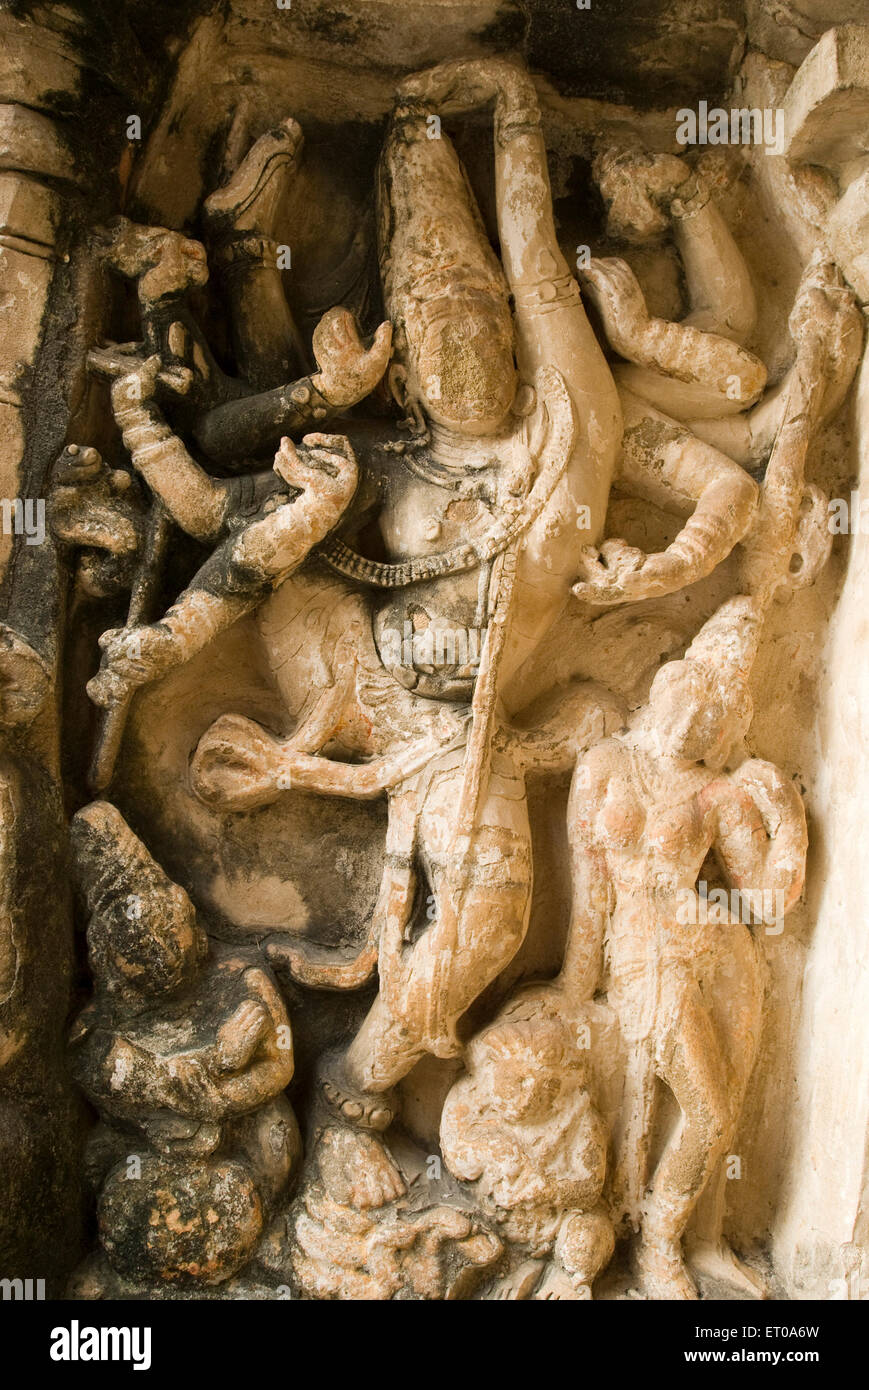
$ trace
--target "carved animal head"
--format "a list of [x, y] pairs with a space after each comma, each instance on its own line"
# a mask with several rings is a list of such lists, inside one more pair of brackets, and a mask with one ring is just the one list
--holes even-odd
[[208, 278], [207, 257], [203, 246], [198, 242], [169, 229], [136, 224], [120, 216], [102, 231], [105, 262], [125, 277], [137, 280], [139, 297], [142, 304], [147, 305], [205, 284]]

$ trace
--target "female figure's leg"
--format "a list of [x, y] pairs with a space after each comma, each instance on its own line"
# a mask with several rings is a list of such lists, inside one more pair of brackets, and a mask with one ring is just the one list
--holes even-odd
[[[734, 925], [728, 928], [729, 940], [727, 954], [723, 953], [709, 982], [716, 1028], [729, 1073], [729, 1092], [736, 1124], [742, 1111], [761, 1037], [764, 982], [764, 970], [760, 952], [748, 928]], [[690, 1266], [696, 1271], [728, 1284], [755, 1297], [764, 1295], [761, 1280], [737, 1260], [722, 1235], [727, 1177], [726, 1160], [722, 1158], [698, 1201], [686, 1243]]]
[[644, 1288], [651, 1298], [690, 1299], [698, 1297], [684, 1264], [681, 1240], [693, 1208], [731, 1138], [736, 1110], [730, 1091], [728, 1073], [714, 1025], [696, 984], [671, 987], [681, 995], [669, 1001], [673, 1006], [673, 1021], [658, 1042], [657, 1074], [669, 1086], [682, 1112], [682, 1122], [668, 1140], [654, 1175], [646, 1204], [638, 1262]]

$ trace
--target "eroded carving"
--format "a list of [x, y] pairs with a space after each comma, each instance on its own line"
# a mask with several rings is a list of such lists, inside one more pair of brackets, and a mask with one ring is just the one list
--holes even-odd
[[225, 1282], [247, 1263], [299, 1156], [298, 1124], [283, 1093], [293, 1074], [292, 1038], [287, 1013], [273, 978], [256, 953], [211, 947], [188, 895], [168, 879], [114, 807], [98, 801], [77, 814], [72, 826], [76, 866], [89, 911], [88, 954], [95, 985], [94, 998], [75, 1023], [71, 1039], [76, 1074], [103, 1121], [91, 1139], [92, 1173], [100, 1185], [98, 1216], [101, 1246], [111, 1270], [80, 1275], [83, 1293], [117, 1291], [117, 1282], [145, 1290], [166, 1283], [212, 1286]]
[[[819, 578], [831, 552], [826, 497], [810, 471], [811, 448], [845, 402], [863, 346], [862, 315], [829, 244], [804, 258], [774, 379], [762, 355], [757, 288], [724, 206], [746, 169], [737, 158], [680, 156], [596, 135], [592, 171], [606, 209], [606, 254], [572, 267], [558, 240], [537, 86], [518, 62], [479, 57], [444, 63], [398, 81], [372, 188], [377, 229], [363, 255], [355, 245], [302, 312], [285, 290], [281, 217], [306, 174], [302, 125], [290, 114], [251, 140], [239, 111], [224, 149], [223, 182], [200, 201], [201, 239], [120, 217], [100, 231], [93, 251], [108, 281], [136, 293], [140, 339], [91, 343], [87, 369], [105, 391], [104, 439], [66, 445], [52, 475], [48, 523], [83, 610], [100, 623], [101, 662], [85, 688], [99, 715], [89, 803], [71, 822], [95, 990], [71, 1037], [76, 1077], [100, 1116], [89, 1147], [101, 1246], [73, 1281], [79, 1293], [374, 1298], [591, 1299], [595, 1283], [655, 1299], [696, 1299], [707, 1280], [739, 1297], [764, 1296], [763, 1279], [732, 1252], [723, 1227], [725, 1165], [741, 1122], [764, 1028], [765, 933], [777, 933], [804, 890], [807, 817], [792, 775], [750, 749], [752, 671], [770, 611]], [[294, 840], [313, 801], [339, 816], [320, 871], [338, 860], [343, 808], [381, 799], [387, 809], [379, 892], [360, 933], [343, 920], [297, 927], [277, 910], [236, 920], [209, 861], [235, 858], [239, 877], [273, 904], [294, 880]], [[528, 930], [547, 861], [535, 836], [535, 795], [557, 798], [571, 788], [560, 821], [569, 869], [563, 927], [536, 956]], [[686, 285], [682, 316], [650, 313], [636, 257], [666, 248]], [[470, 120], [485, 136], [495, 174], [482, 210], [456, 134]], [[301, 997], [306, 1025], [301, 1137], [285, 1091], [295, 1075], [290, 1014]], [[165, 807], [148, 805], [147, 759], [173, 770]], [[14, 986], [17, 957], [12, 921], [0, 938], [0, 989]], [[578, 611], [586, 646], [550, 680], [554, 641], [575, 642]], [[257, 827], [281, 827], [280, 855], [259, 850]]]

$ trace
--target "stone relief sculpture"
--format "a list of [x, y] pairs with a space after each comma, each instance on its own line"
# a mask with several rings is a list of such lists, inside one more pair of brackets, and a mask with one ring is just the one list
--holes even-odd
[[[137, 687], [188, 659], [252, 608], [267, 605], [259, 631], [280, 687], [288, 650], [310, 671], [310, 642], [328, 642], [327, 675], [307, 691], [288, 741], [239, 715], [221, 716], [201, 738], [190, 767], [194, 792], [222, 810], [251, 811], [290, 787], [356, 799], [390, 793], [386, 865], [367, 950], [339, 975], [288, 955], [291, 972], [306, 983], [358, 987], [378, 964], [379, 994], [349, 1049], [320, 1059], [319, 1090], [338, 1122], [319, 1127], [295, 1236], [304, 1252], [294, 1267], [308, 1293], [344, 1296], [444, 1296], [443, 1277], [421, 1276], [443, 1241], [480, 1241], [446, 1206], [427, 1210], [421, 1227], [391, 1214], [407, 1187], [386, 1143], [346, 1132], [348, 1125], [383, 1133], [397, 1118], [393, 1087], [425, 1055], [462, 1056], [459, 1020], [516, 953], [527, 927], [533, 869], [523, 789], [525, 766], [569, 759], [555, 730], [523, 759], [521, 734], [509, 735], [510, 679], [558, 613], [577, 568], [574, 595], [600, 605], [658, 596], [704, 577], [747, 533], [757, 509], [757, 486], [743, 467], [701, 437], [738, 419], [753, 448], [759, 433], [747, 414], [765, 385], [764, 364], [737, 344], [754, 324], [751, 281], [707, 185], [675, 159], [602, 157], [602, 190], [650, 206], [650, 175], [659, 198], [693, 180], [679, 223], [692, 298], [705, 306], [683, 325], [650, 320], [637, 281], [624, 261], [592, 261], [584, 277], [612, 345], [631, 365], [617, 369], [618, 395], [555, 239], [534, 88], [514, 65], [490, 61], [450, 63], [402, 83], [378, 172], [379, 257], [387, 320], [366, 349], [347, 310], [329, 310], [312, 336], [319, 373], [252, 395], [290, 365], [291, 331], [276, 268], [262, 264], [281, 178], [292, 175], [302, 136], [292, 117], [255, 144], [228, 185], [206, 201], [206, 216], [234, 273], [229, 300], [247, 389], [219, 381], [200, 333], [177, 318], [162, 350], [138, 358], [118, 347], [92, 351], [91, 366], [112, 378], [111, 407], [132, 462], [164, 515], [215, 550], [162, 619], [105, 633], [103, 664], [88, 693], [106, 709], [105, 737]], [[644, 900], [650, 879], [665, 899], [650, 910], [654, 945], [618, 934], [620, 868], [599, 869], [604, 891], [616, 894], [609, 992], [628, 1049], [624, 1112], [609, 1192], [613, 1214], [640, 1225], [639, 1284], [648, 1297], [696, 1297], [679, 1249], [687, 1220], [734, 1132], [758, 1043], [762, 987], [748, 927], [736, 925], [723, 964], [719, 924], [671, 945], [672, 916], [650, 846], [633, 852]], [[749, 598], [730, 601], [703, 631], [716, 680], [698, 680], [700, 635], [684, 659], [685, 675], [640, 716], [663, 764], [637, 776], [640, 802], [683, 767], [702, 809], [693, 856], [669, 892], [690, 891], [712, 842], [727, 866], [728, 846], [764, 823], [748, 791], [743, 831], [717, 782], [705, 785], [745, 723], [747, 671], [761, 613]], [[611, 1252], [610, 1223], [598, 1210], [606, 1146], [589, 1118], [592, 1172], [570, 1175], [576, 1197], [557, 1196], [558, 1170], [540, 1175], [547, 1233], [513, 1240], [534, 1255], [559, 1252], [536, 1297], [584, 1295]], [[168, 232], [121, 223], [108, 238], [107, 263], [137, 283], [147, 347], [162, 347], [159, 320], [204, 273], [204, 252]], [[496, 198], [504, 269], [494, 258], [450, 140], [429, 141], [427, 122], [495, 101]], [[826, 362], [834, 410], [856, 366], [860, 325], [834, 268], [813, 269], [794, 321]], [[615, 539], [593, 552], [617, 455], [619, 486], [694, 509], [668, 550], [649, 556]], [[786, 822], [780, 872], [755, 858], [733, 872], [756, 893], [782, 888], [789, 907], [802, 886], [804, 818], [794, 790], [750, 761], [744, 777]], [[388, 388], [407, 415], [408, 437], [384, 424], [345, 435], [307, 434], [298, 449], [283, 432], [355, 405], [383, 377], [394, 333]], [[197, 463], [155, 403], [159, 385], [183, 398], [198, 445], [226, 463], [232, 442], [247, 454], [279, 441], [272, 471], [216, 479]], [[590, 686], [570, 698], [573, 754], [623, 720], [615, 698]], [[686, 1118], [653, 1177], [646, 1172], [655, 1075], [670, 1087]], [[451, 1135], [444, 1158], [491, 1203], [482, 1116], [476, 1142]], [[569, 812], [577, 892], [604, 852], [577, 808]], [[595, 744], [577, 766], [607, 798], [622, 779], [607, 760], [619, 737]], [[477, 661], [450, 662], [445, 640], [456, 632], [485, 635]], [[702, 1000], [736, 970], [733, 1003], [717, 1002], [720, 1037]], [[392, 1273], [369, 1282], [372, 1237], [381, 1248], [395, 1246]], [[352, 544], [373, 520], [387, 560], [371, 560]], [[522, 1183], [497, 1206], [528, 1215]], [[533, 1059], [547, 1098], [545, 1026]], [[778, 392], [778, 436], [791, 399], [786, 382]], [[312, 626], [309, 605], [326, 588], [328, 600]], [[674, 825], [675, 864], [691, 853]], [[419, 926], [420, 870], [429, 910]], [[187, 332], [194, 339], [193, 368], [184, 365]], [[549, 1069], [562, 1088], [568, 1060]], [[504, 1083], [491, 1099], [510, 1111]], [[320, 564], [295, 579], [313, 551]]]
[[[579, 763], [569, 813], [576, 899], [564, 979], [566, 991], [589, 995], [596, 989], [602, 946], [606, 960], [608, 1005], [616, 1012], [629, 1055], [612, 1178], [612, 1207], [640, 1227], [639, 1270], [649, 1297], [696, 1297], [678, 1247], [689, 1217], [732, 1139], [756, 1054], [762, 1014], [763, 974], [750, 926], [692, 900], [708, 852], [714, 851], [727, 885], [747, 892], [751, 912], [770, 926], [793, 906], [803, 886], [806, 849], [805, 814], [797, 790], [770, 764], [750, 758], [729, 775], [718, 774], [752, 717], [747, 681], [757, 643], [758, 613], [750, 599], [729, 599], [704, 626], [681, 660], [665, 664], [654, 677], [648, 702], [621, 733], [599, 744]], [[650, 1175], [648, 1171], [656, 1076], [667, 1084], [684, 1116]]]
[[226, 1281], [246, 1263], [300, 1153], [298, 1125], [283, 1092], [294, 1074], [290, 1023], [274, 980], [256, 954], [224, 950], [215, 955], [187, 894], [168, 880], [113, 806], [97, 801], [77, 814], [72, 827], [77, 870], [89, 911], [88, 950], [95, 983], [94, 997], [75, 1023], [71, 1039], [76, 1075], [103, 1119], [91, 1139], [93, 1176], [102, 1182], [98, 1205], [100, 1241], [110, 1270], [90, 1269], [81, 1278], [81, 1294], [107, 1297], [125, 1287], [160, 1287], [161, 1281], [213, 1285]]
[[553, 989], [527, 989], [505, 1006], [493, 1022], [473, 1038], [465, 1054], [466, 1074], [451, 1088], [442, 1113], [440, 1141], [445, 1161], [453, 1175], [473, 1184], [477, 1200], [512, 1248], [514, 1262], [490, 1293], [494, 1298], [590, 1299], [593, 1281], [613, 1252], [612, 1225], [600, 1200], [606, 1169], [607, 1136], [592, 1099], [588, 1063], [578, 1042], [578, 1013], [569, 1014]]
[[[859, 254], [827, 230], [853, 149], [812, 160], [815, 100], [755, 54], [740, 79], [790, 105], [789, 148], [771, 155], [689, 149], [621, 103], [569, 102], [522, 59], [472, 43], [379, 73], [359, 172], [329, 170], [327, 120], [291, 89], [235, 94], [220, 123], [199, 112], [196, 192], [173, 203], [162, 183], [174, 130], [168, 117], [128, 197], [86, 232], [75, 411], [45, 457], [46, 568], [32, 592], [51, 593], [56, 626], [47, 636], [6, 629], [6, 728], [36, 729], [24, 773], [5, 756], [0, 803], [0, 1065], [27, 1051], [18, 990], [32, 955], [14, 894], [25, 792], [51, 749], [55, 843], [68, 843], [84, 980], [65, 1047], [82, 1141], [79, 1169], [97, 1236], [67, 1259], [63, 1287], [71, 1297], [566, 1300], [793, 1296], [797, 1254], [785, 1271], [756, 1187], [732, 1216], [731, 1170], [783, 1064], [770, 1031], [804, 956], [770, 957], [794, 920], [805, 937], [810, 794], [789, 751], [756, 724], [774, 698], [764, 651], [832, 611], [833, 539], [828, 521], [864, 340]], [[575, 260], [564, 228], [571, 199], [590, 238]], [[779, 283], [762, 258], [785, 227], [789, 260]], [[767, 220], [759, 253], [741, 223], [753, 198]]]

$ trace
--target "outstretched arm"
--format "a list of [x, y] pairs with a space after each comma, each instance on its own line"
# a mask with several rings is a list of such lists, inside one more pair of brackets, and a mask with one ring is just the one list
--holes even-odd
[[106, 706], [127, 697], [130, 692], [191, 659], [215, 637], [256, 605], [269, 588], [293, 572], [338, 521], [354, 493], [358, 476], [355, 458], [348, 440], [341, 436], [308, 435], [303, 456], [287, 438], [275, 458], [275, 471], [300, 492], [294, 503], [284, 502], [227, 537], [200, 569], [189, 586], [159, 622], [137, 628], [108, 630], [100, 639], [104, 659], [99, 673], [88, 683], [88, 694], [95, 703]]
[[758, 494], [756, 483], [739, 465], [689, 433], [687, 429], [626, 393], [622, 398], [626, 425], [619, 482], [628, 491], [667, 510], [691, 515], [667, 550], [650, 555], [620, 540], [606, 540], [598, 553], [588, 550], [579, 561], [582, 577], [572, 590], [577, 597], [594, 604], [612, 604], [665, 595], [705, 577], [726, 557], [751, 526]]
[[689, 421], [689, 427], [700, 437], [745, 465], [760, 464], [770, 453], [790, 409], [802, 375], [809, 373], [822, 387], [822, 396], [818, 403], [816, 425], [825, 422], [842, 406], [860, 360], [864, 333], [862, 317], [851, 292], [845, 285], [838, 268], [830, 262], [817, 261], [806, 266], [788, 325], [797, 350], [793, 365], [781, 380], [750, 412], [726, 419]]
[[219, 718], [201, 738], [191, 764], [191, 785], [200, 799], [223, 810], [247, 811], [271, 804], [285, 789], [304, 790], [356, 800], [374, 799], [424, 767], [446, 745], [455, 740], [461, 721], [446, 721], [442, 732], [424, 732], [384, 755], [363, 763], [344, 762], [305, 751], [305, 728], [286, 742], [274, 738], [255, 722], [237, 714]]

